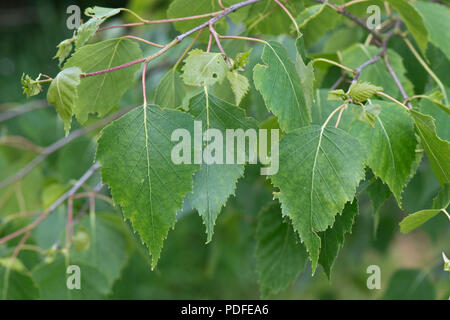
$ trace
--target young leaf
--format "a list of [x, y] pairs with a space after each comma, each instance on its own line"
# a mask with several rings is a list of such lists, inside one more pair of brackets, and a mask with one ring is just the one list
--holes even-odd
[[348, 95], [344, 90], [340, 89], [336, 89], [336, 90], [329, 91], [327, 96], [328, 100], [338, 100], [338, 101], [342, 100], [346, 100], [348, 99]]
[[265, 45], [261, 58], [267, 65], [258, 64], [254, 68], [253, 77], [255, 86], [262, 95], [267, 107], [273, 114], [277, 116], [280, 126], [283, 130], [288, 132], [309, 124], [311, 117], [308, 111], [304, 93], [303, 92], [302, 83], [293, 63], [289, 58], [286, 49], [279, 43], [271, 41]]
[[350, 86], [348, 94], [349, 96], [354, 102], [359, 103], [363, 103], [367, 101], [369, 99], [378, 91], [382, 91], [384, 89], [383, 88], [370, 84], [372, 83], [366, 82], [355, 82]]
[[443, 140], [437, 136], [433, 117], [428, 116], [414, 110], [410, 110], [411, 114], [415, 124], [423, 146], [427, 154], [434, 173], [439, 183], [443, 185], [450, 182], [450, 142]]
[[185, 85], [182, 80], [180, 74], [177, 70], [170, 69], [164, 76], [161, 80], [156, 89], [155, 96], [155, 104], [160, 106], [174, 109], [182, 105], [185, 94], [186, 94]]
[[98, 28], [106, 19], [119, 13], [121, 9], [117, 9], [105, 8], [96, 6], [92, 8], [87, 8], [85, 11], [85, 15], [92, 17], [85, 23], [81, 24], [77, 31], [75, 43], [76, 50], [81, 47], [97, 32]]
[[425, 55], [428, 41], [428, 32], [421, 15], [419, 13], [407, 0], [388, 0], [388, 2], [398, 13], [416, 41], [420, 48], [423, 54]]
[[305, 244], [312, 261], [312, 270], [315, 271], [319, 257], [321, 242], [317, 232], [324, 231], [333, 224], [336, 214], [342, 211], [346, 202], [353, 200], [358, 184], [364, 175], [364, 163], [366, 156], [364, 151], [358, 140], [342, 130], [334, 128], [325, 128], [315, 125], [311, 125], [284, 135], [280, 143], [280, 157], [279, 172], [271, 178], [273, 185], [280, 188], [280, 192], [275, 194], [282, 204], [283, 213], [291, 218], [294, 228], [299, 234], [301, 239]]
[[[358, 80], [361, 82], [368, 82], [374, 85], [383, 87], [384, 91], [388, 93], [395, 98], [402, 99], [402, 96], [395, 82], [388, 71], [383, 60], [381, 59], [373, 64], [369, 65], [363, 69]], [[379, 48], [372, 46], [368, 46], [358, 43], [342, 51], [342, 64], [350, 68], [355, 69], [368, 60], [374, 57], [379, 52]], [[392, 67], [406, 91], [410, 95], [413, 91], [413, 86], [409, 79], [405, 75], [407, 71], [403, 63], [403, 58], [395, 51], [391, 49], [387, 49], [387, 54], [389, 57], [389, 61]]]
[[72, 116], [74, 112], [75, 104], [77, 99], [80, 82], [81, 69], [77, 67], [71, 67], [63, 70], [53, 79], [48, 90], [47, 97], [48, 102], [54, 105], [56, 110], [64, 122], [64, 126], [66, 134], [67, 135], [70, 129], [71, 125]]
[[211, 86], [217, 82], [221, 83], [225, 79], [228, 68], [223, 56], [221, 53], [204, 52], [199, 49], [195, 49], [190, 51], [187, 58], [185, 59], [185, 63], [182, 69], [183, 73], [182, 78], [187, 85], [196, 86]]
[[21, 83], [23, 91], [27, 96], [28, 98], [32, 96], [38, 95], [42, 90], [42, 87], [38, 80], [32, 80], [31, 77], [27, 74], [23, 73], [21, 79]]
[[120, 13], [121, 9], [117, 8], [111, 8], [95, 6], [93, 7], [89, 7], [85, 9], [84, 13], [86, 16], [99, 18], [103, 18], [105, 19], [111, 17]]
[[152, 267], [155, 267], [160, 256], [163, 241], [167, 236], [168, 230], [175, 225], [177, 211], [181, 209], [184, 195], [192, 190], [192, 175], [196, 169], [195, 165], [182, 164], [176, 165], [171, 161], [171, 151], [175, 143], [171, 141], [171, 135], [174, 130], [184, 128], [192, 135], [193, 120], [191, 116], [178, 110], [161, 109], [156, 106], [142, 106], [128, 113], [105, 128], [99, 140], [96, 157], [102, 166], [101, 173], [103, 181], [110, 186], [113, 198], [122, 208], [124, 216], [131, 221], [134, 229], [138, 231], [143, 241], [149, 248], [152, 259]]
[[403, 233], [409, 233], [440, 213], [441, 209], [429, 209], [425, 210], [422, 210], [415, 213], [409, 215], [400, 222], [400, 231]]
[[[234, 164], [226, 164], [226, 152], [223, 152], [221, 162], [223, 163], [202, 164], [194, 176], [193, 191], [189, 196], [192, 207], [196, 208], [201, 216], [206, 227], [207, 238], [207, 242], [211, 241], [214, 229], [215, 222], [217, 217], [230, 195], [234, 194], [238, 179], [243, 175], [245, 164], [238, 164], [236, 158], [238, 152], [245, 152], [237, 149], [233, 153]], [[227, 129], [241, 129], [245, 131], [248, 129], [257, 129], [257, 123], [252, 119], [246, 117], [243, 110], [209, 94], [202, 93], [190, 99], [189, 107], [189, 111], [197, 121], [202, 121], [203, 133], [208, 129], [213, 128], [220, 131], [225, 142]], [[208, 145], [216, 144], [217, 135], [208, 142], [203, 147], [204, 151]], [[223, 143], [224, 148], [227, 144]], [[237, 146], [236, 140], [234, 145]]]
[[231, 87], [235, 97], [235, 105], [239, 105], [242, 99], [248, 91], [249, 87], [249, 82], [247, 78], [236, 70], [232, 71], [228, 71], [226, 75], [227, 75], [227, 78], [231, 85]]
[[319, 262], [322, 266], [329, 280], [331, 277], [331, 271], [340, 249], [343, 245], [346, 235], [351, 233], [351, 232], [355, 217], [358, 213], [358, 203], [355, 197], [352, 203], [347, 202], [341, 214], [336, 216], [334, 224], [328, 230], [318, 233], [321, 239], [322, 247], [320, 251]]
[[[78, 87], [78, 94], [73, 111], [77, 118], [82, 124], [86, 122], [89, 114], [97, 113], [99, 117], [102, 117], [115, 107], [122, 96], [133, 85], [134, 75], [140, 65], [136, 64], [128, 67], [94, 76], [83, 78]], [[117, 38], [90, 45], [86, 45], [74, 53], [67, 61], [63, 68], [78, 67], [85, 73], [93, 72], [118, 66], [137, 59], [142, 58], [142, 52], [138, 44], [128, 39], [122, 38]]]
[[359, 121], [368, 123], [372, 128], [374, 128], [377, 117], [381, 112], [381, 106], [378, 104], [374, 104], [370, 103], [366, 105], [355, 105], [352, 109], [353, 113], [354, 111], [355, 116]]
[[289, 221], [283, 221], [279, 203], [274, 201], [267, 207], [260, 212], [258, 216], [258, 222], [256, 232], [256, 264], [259, 284], [260, 284], [262, 297], [266, 297], [277, 293], [285, 288], [296, 279], [304, 268], [307, 260], [307, 253], [304, 246], [300, 243]]
[[58, 58], [59, 66], [61, 67], [63, 63], [70, 54], [72, 50], [73, 46], [73, 42], [75, 41], [76, 37], [71, 37], [73, 38], [63, 40], [63, 41], [58, 44], [57, 47], [58, 48], [57, 52], [53, 58], [54, 59]]
[[433, 209], [423, 210], [417, 212], [409, 215], [400, 222], [400, 229], [402, 233], [407, 233], [417, 228], [447, 208], [450, 204], [450, 184], [446, 184], [441, 190], [438, 195], [434, 198], [433, 203]]

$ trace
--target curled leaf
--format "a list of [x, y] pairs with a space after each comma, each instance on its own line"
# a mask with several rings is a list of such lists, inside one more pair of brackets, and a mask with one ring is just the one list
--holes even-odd
[[38, 80], [38, 79], [33, 80], [30, 76], [24, 73], [23, 74], [21, 79], [21, 83], [23, 91], [27, 96], [28, 98], [32, 96], [38, 95], [42, 90], [42, 87]]
[[358, 103], [362, 103], [366, 101], [372, 97], [377, 91], [379, 91], [383, 90], [383, 88], [370, 84], [372, 83], [366, 82], [354, 82], [350, 87], [348, 92], [348, 96], [355, 102]]
[[328, 100], [346, 100], [348, 99], [348, 95], [341, 89], [336, 89], [338, 90], [333, 90], [328, 92]]

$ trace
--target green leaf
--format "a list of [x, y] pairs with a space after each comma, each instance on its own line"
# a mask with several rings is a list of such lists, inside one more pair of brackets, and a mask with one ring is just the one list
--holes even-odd
[[388, 3], [395, 9], [402, 19], [408, 29], [416, 41], [423, 54], [425, 54], [427, 46], [428, 40], [428, 32], [421, 15], [419, 13], [412, 4], [405, 0], [388, 0]]
[[73, 38], [63, 40], [63, 41], [58, 44], [57, 47], [58, 48], [57, 52], [53, 58], [54, 59], [58, 58], [59, 66], [61, 67], [63, 63], [70, 54], [72, 50], [73, 46], [73, 42], [75, 41], [76, 37], [71, 37]]
[[[290, 33], [293, 29], [293, 24], [284, 11], [272, 0], [262, 0], [252, 5], [248, 12], [250, 12], [249, 17], [243, 21], [247, 26], [247, 31], [255, 34], [276, 35]], [[286, 2], [282, 1], [284, 5], [295, 18], [304, 6], [303, 2], [299, 1]]]
[[[206, 14], [222, 10], [217, 1], [203, 0], [189, 1], [191, 0], [175, 0], [170, 3], [170, 5], [167, 11], [167, 18], [178, 18]], [[211, 17], [174, 22], [174, 26], [177, 31], [183, 33], [209, 20]], [[237, 12], [230, 14], [230, 18], [235, 19], [237, 16], [240, 20], [245, 18], [248, 7], [241, 8]], [[215, 28], [218, 33], [225, 33], [227, 29], [225, 20], [223, 18], [216, 23]], [[224, 6], [228, 6], [232, 4], [240, 2], [240, 0], [223, 0], [222, 2]], [[208, 41], [208, 35], [205, 31], [199, 38], [200, 41]]]
[[434, 173], [439, 183], [443, 185], [450, 182], [450, 142], [442, 139], [437, 136], [434, 120], [432, 117], [423, 114], [414, 110], [410, 110], [411, 114], [415, 124], [423, 146], [427, 154]]
[[433, 200], [433, 208], [436, 209], [446, 209], [450, 204], [450, 183], [446, 183], [442, 188], [438, 194]]
[[323, 232], [319, 233], [321, 239], [322, 247], [320, 251], [319, 262], [322, 266], [329, 280], [331, 277], [331, 271], [340, 249], [343, 245], [346, 235], [351, 233], [351, 232], [355, 217], [358, 213], [358, 203], [355, 198], [352, 203], [347, 202], [341, 214], [336, 216], [335, 222], [330, 228]]
[[363, 103], [367, 101], [369, 99], [378, 91], [382, 91], [384, 89], [381, 87], [375, 86], [368, 82], [355, 82], [350, 86], [348, 94], [349, 96], [354, 102], [359, 103]]
[[[419, 111], [424, 114], [431, 116], [435, 121], [436, 131], [438, 136], [445, 140], [450, 141], [450, 127], [448, 123], [450, 116], [450, 108], [445, 106], [441, 102], [442, 95], [439, 91], [435, 91], [428, 95], [429, 99], [425, 98], [420, 100], [420, 107]], [[450, 92], [450, 91], [447, 87], [447, 91]]]
[[307, 253], [303, 245], [299, 241], [289, 221], [283, 221], [280, 206], [278, 202], [273, 202], [261, 211], [258, 216], [258, 222], [256, 232], [256, 267], [262, 296], [266, 297], [277, 293], [284, 289], [298, 277], [300, 273], [305, 267], [307, 259]]
[[339, 24], [343, 22], [343, 17], [339, 14], [332, 8], [325, 4], [320, 4], [306, 7], [300, 14], [296, 16], [296, 20], [304, 36], [305, 42], [307, 47], [309, 47], [315, 43], [321, 38], [329, 31], [335, 29]]
[[34, 80], [32, 80], [30, 76], [27, 74], [23, 73], [21, 79], [21, 83], [23, 91], [27, 96], [28, 98], [32, 96], [38, 95], [42, 90], [42, 86], [41, 85], [38, 81], [38, 79]]
[[425, 271], [417, 270], [408, 270], [405, 269], [396, 271], [389, 281], [388, 287], [383, 295], [383, 299], [390, 300], [433, 300], [436, 298], [435, 289], [428, 275], [423, 272]]
[[227, 78], [231, 85], [231, 88], [234, 94], [235, 98], [235, 105], [239, 105], [242, 99], [248, 91], [249, 89], [249, 82], [247, 78], [243, 75], [234, 70], [235, 71], [228, 71], [226, 75], [227, 75]]
[[95, 6], [93, 7], [89, 7], [85, 9], [84, 14], [87, 16], [101, 18], [107, 18], [111, 17], [120, 13], [121, 9], [117, 8], [111, 8]]
[[217, 82], [221, 83], [225, 79], [228, 68], [223, 55], [219, 53], [204, 52], [199, 49], [194, 49], [189, 52], [182, 70], [183, 71], [182, 78], [187, 85], [196, 86], [205, 86], [203, 85], [211, 86]]
[[356, 118], [360, 121], [368, 123], [372, 128], [374, 128], [377, 117], [381, 112], [381, 106], [378, 104], [374, 104], [370, 103], [366, 105], [357, 105], [351, 109], [354, 113]]
[[346, 202], [353, 200], [358, 184], [364, 175], [364, 170], [365, 153], [358, 140], [340, 129], [311, 125], [284, 135], [280, 143], [280, 155], [279, 172], [270, 178], [275, 186], [280, 188], [280, 192], [275, 194], [282, 204], [283, 213], [291, 218], [294, 228], [299, 234], [301, 239], [305, 244], [312, 261], [312, 270], [315, 271], [319, 257], [321, 242], [317, 232], [324, 231], [334, 223], [336, 214], [342, 211]]
[[450, 14], [449, 9], [447, 6], [436, 3], [427, 2], [423, 1], [414, 1], [412, 4], [423, 18], [424, 23], [428, 31], [429, 35], [429, 41], [434, 45], [442, 50], [449, 60], [450, 58], [450, 35], [448, 31], [450, 28], [450, 22], [448, 18]]
[[[402, 206], [402, 193], [404, 188], [411, 178], [411, 172], [415, 162], [417, 142], [415, 138], [413, 121], [407, 112], [402, 107], [392, 103], [379, 100], [371, 101], [381, 106], [381, 113], [376, 117], [374, 128], [356, 119], [350, 120], [348, 123], [344, 118], [341, 122], [340, 127], [345, 130], [358, 139], [365, 148], [368, 155], [367, 164], [372, 170], [374, 174], [387, 184], [395, 196], [400, 207]], [[351, 117], [351, 113], [348, 113], [345, 118]], [[359, 108], [357, 105], [352, 108]]]
[[426, 222], [440, 213], [441, 209], [429, 209], [425, 210], [422, 210], [415, 213], [409, 215], [400, 222], [400, 231], [403, 233], [408, 233], [419, 227]]
[[261, 58], [267, 65], [257, 64], [254, 68], [253, 76], [255, 87], [262, 95], [267, 107], [272, 113], [278, 117], [278, 121], [282, 129], [287, 132], [308, 125], [311, 118], [307, 108], [305, 96], [302, 90], [302, 83], [293, 63], [289, 58], [286, 49], [279, 43], [270, 40], [265, 46]]
[[180, 164], [176, 166], [171, 160], [171, 151], [175, 144], [171, 139], [172, 132], [177, 129], [184, 128], [192, 134], [193, 121], [191, 116], [183, 112], [176, 110], [161, 109], [156, 106], [144, 106], [131, 111], [103, 129], [101, 138], [99, 139], [96, 158], [102, 166], [101, 173], [103, 181], [110, 186], [113, 198], [122, 208], [124, 216], [131, 221], [134, 229], [138, 231], [144, 243], [149, 247], [149, 251], [152, 256], [152, 266], [155, 267], [160, 255], [164, 239], [168, 236], [168, 230], [175, 225], [177, 212], [182, 206], [182, 202], [186, 193], [192, 190], [192, 175], [196, 169], [195, 165]]
[[[243, 174], [245, 165], [234, 160], [234, 164], [226, 164], [226, 152], [224, 152], [221, 159], [222, 164], [218, 163], [208, 164], [203, 163], [198, 171], [194, 174], [193, 191], [189, 196], [192, 207], [197, 209], [206, 227], [207, 238], [207, 242], [211, 241], [213, 234], [215, 222], [217, 217], [230, 195], [234, 194], [237, 181]], [[252, 119], [246, 117], [243, 110], [209, 94], [202, 93], [190, 99], [189, 107], [189, 111], [197, 121], [202, 121], [202, 128], [203, 132], [210, 128], [218, 129], [221, 133], [223, 138], [222, 142], [225, 142], [227, 129], [241, 129], [245, 131], [248, 129], [257, 129], [257, 123]], [[203, 149], [216, 143], [217, 136], [214, 136], [214, 140], [204, 144]], [[233, 159], [236, 159], [237, 153], [242, 150], [236, 149], [233, 153]], [[237, 146], [236, 138], [235, 140], [235, 146]]]
[[85, 15], [92, 17], [85, 23], [81, 24], [77, 31], [75, 43], [75, 46], [77, 50], [90, 40], [97, 31], [99, 27], [106, 19], [119, 13], [121, 9], [105, 8], [96, 6], [92, 8], [87, 8], [85, 11]]
[[311, 60], [306, 66], [305, 64], [306, 58], [303, 38], [299, 37], [296, 41], [297, 54], [295, 66], [301, 81], [303, 93], [305, 98], [306, 107], [310, 115], [314, 99], [314, 83], [315, 79], [313, 62]]
[[74, 115], [75, 104], [77, 100], [80, 84], [80, 78], [81, 70], [77, 67], [70, 67], [61, 71], [52, 81], [48, 90], [47, 97], [48, 102], [54, 105], [56, 110], [64, 122], [64, 125], [66, 136], [70, 130], [73, 113]]
[[77, 30], [75, 42], [75, 46], [76, 50], [78, 50], [84, 45], [94, 36], [103, 20], [104, 19], [97, 18], [95, 17], [90, 19], [85, 23], [81, 24]]
[[[359, 121], [353, 114], [353, 109], [361, 107], [356, 105], [348, 105], [352, 110], [345, 110], [340, 121], [339, 128], [349, 133], [360, 141], [360, 143], [364, 148], [368, 157], [367, 164], [372, 170], [374, 174], [387, 184], [395, 196], [400, 208], [402, 205], [402, 193], [404, 188], [416, 171], [418, 164], [416, 160], [416, 152], [417, 142], [415, 137], [413, 121], [407, 111], [399, 105], [389, 102], [378, 100], [370, 101], [381, 106], [381, 113], [376, 117], [374, 128], [371, 127], [366, 123]], [[313, 115], [314, 123], [322, 123], [327, 116], [335, 107], [335, 103], [326, 99], [327, 90], [317, 90], [316, 102], [313, 108]]]
[[161, 80], [156, 89], [155, 96], [155, 104], [163, 107], [170, 108], [174, 109], [182, 105], [184, 97], [186, 93], [185, 85], [182, 80], [180, 74], [177, 70], [170, 69], [164, 76]]
[[346, 100], [348, 99], [348, 95], [344, 90], [340, 89], [336, 89], [336, 90], [329, 91], [328, 94], [327, 99], [330, 100], [338, 100], [338, 101], [342, 100]]
[[[136, 64], [131, 66], [111, 72], [106, 73], [81, 79], [81, 82], [78, 87], [78, 94], [73, 111], [77, 118], [82, 124], [86, 122], [90, 113], [97, 113], [99, 117], [102, 117], [115, 107], [122, 96], [134, 84], [134, 75], [140, 66]], [[142, 58], [142, 52], [138, 44], [128, 39], [121, 38], [107, 40], [96, 44], [84, 46], [73, 54], [67, 61], [63, 68], [78, 67], [85, 73], [93, 72], [114, 67]]]
[[14, 269], [10, 269], [6, 282], [5, 281], [6, 278], [5, 275], [8, 272], [6, 267], [0, 265], [0, 299], [5, 300], [30, 300], [39, 298], [39, 291], [35, 283], [31, 277], [30, 278], [29, 272], [23, 271], [19, 271]]
[[[385, 92], [394, 97], [402, 100], [403, 98], [394, 80], [388, 71], [382, 58], [379, 61], [364, 68], [361, 73], [358, 81], [371, 83], [377, 86], [382, 86]], [[350, 47], [342, 52], [342, 64], [350, 68], [355, 69], [368, 60], [372, 58], [379, 53], [380, 49], [374, 46], [366, 46], [359, 43]], [[413, 94], [413, 88], [412, 84], [405, 75], [407, 71], [403, 64], [403, 58], [395, 51], [391, 49], [387, 49], [387, 54], [389, 57], [389, 61], [392, 67], [406, 91], [408, 95]]]

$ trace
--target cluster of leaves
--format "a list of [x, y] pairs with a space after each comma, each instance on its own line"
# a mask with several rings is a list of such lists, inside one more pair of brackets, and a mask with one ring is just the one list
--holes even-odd
[[[97, 143], [95, 159], [101, 166], [101, 179], [110, 189], [113, 201], [120, 206], [123, 215], [150, 251], [152, 268], [156, 267], [166, 238], [185, 202], [201, 216], [206, 229], [206, 243], [213, 239], [216, 220], [236, 188], [248, 164], [173, 164], [170, 155], [175, 144], [170, 137], [174, 130], [184, 128], [194, 135], [194, 120], [202, 120], [203, 130], [214, 128], [225, 134], [225, 129], [280, 129], [283, 135], [279, 143], [279, 172], [267, 178], [274, 198], [258, 211], [256, 234], [256, 265], [261, 292], [265, 296], [279, 292], [299, 276], [309, 258], [313, 275], [319, 263], [329, 278], [336, 258], [358, 215], [358, 197], [365, 185], [377, 208], [392, 194], [401, 209], [403, 190], [415, 173], [425, 151], [441, 190], [431, 208], [410, 215], [400, 223], [401, 232], [409, 232], [447, 209], [450, 201], [450, 150], [448, 90], [432, 71], [422, 86], [411, 81], [400, 53], [388, 46], [385, 53], [397, 78], [393, 78], [383, 59], [367, 65], [349, 87], [343, 82], [342, 88], [330, 91], [329, 78], [335, 75], [352, 80], [353, 73], [346, 71], [338, 72], [323, 61], [332, 60], [354, 70], [378, 54], [381, 48], [353, 41], [353, 36], [342, 36], [356, 31], [354, 25], [325, 1], [298, 1], [285, 3], [303, 34], [297, 38], [276, 36], [294, 33], [292, 23], [274, 1], [255, 1], [229, 14], [230, 20], [220, 19], [213, 27], [221, 34], [226, 34], [229, 24], [242, 24], [244, 36], [265, 35], [269, 39], [248, 43], [237, 37], [223, 40], [225, 54], [202, 49], [208, 40], [205, 32], [198, 39], [200, 46], [188, 52], [182, 63], [177, 63], [163, 76], [154, 93], [154, 104], [143, 104], [103, 128]], [[47, 93], [47, 98], [64, 122], [66, 134], [70, 132], [73, 115], [82, 126], [93, 113], [102, 118], [115, 109], [126, 91], [133, 86], [140, 62], [145, 62], [142, 49], [134, 40], [124, 37], [95, 42], [94, 37], [101, 24], [122, 10], [94, 7], [84, 13], [91, 18], [79, 27], [73, 37], [60, 43], [56, 54], [62, 69], [52, 80]], [[72, 248], [66, 254], [72, 262], [90, 270], [83, 286], [91, 288], [88, 298], [102, 297], [110, 292], [127, 260], [124, 256], [130, 246], [121, 222], [108, 216], [98, 215], [94, 222], [85, 217], [76, 224]], [[386, 13], [387, 19], [402, 20], [409, 35], [400, 35], [415, 41], [422, 55], [428, 57], [437, 52], [447, 69], [450, 53], [446, 39], [449, 13], [446, 6], [420, 1], [388, 0], [392, 12]], [[44, 298], [66, 296], [64, 279], [65, 259], [49, 247], [43, 223], [36, 231], [35, 242], [47, 252], [48, 261], [32, 271], [32, 277]], [[167, 11], [168, 19], [220, 11], [217, 1], [201, 0], [196, 1], [174, 0]], [[0, 267], [0, 288], [4, 272], [10, 272], [8, 296], [19, 290], [24, 265], [18, 263], [7, 269]], [[25, 93], [31, 97], [42, 90], [41, 81], [25, 75], [22, 82]], [[180, 33], [186, 32], [209, 19], [175, 21], [174, 26]], [[379, 1], [369, 1], [347, 8], [355, 15], [362, 16], [368, 3], [383, 4]], [[403, 90], [409, 97], [418, 96], [420, 101], [410, 100], [412, 108], [398, 101], [404, 99]], [[64, 218], [62, 228], [51, 227], [57, 234], [51, 240], [59, 239], [64, 230]], [[226, 7], [242, 1], [223, 0]], [[329, 119], [338, 112], [340, 119], [332, 123]], [[414, 68], [421, 68], [419, 62], [412, 57]], [[37, 292], [29, 292], [30, 298], [36, 297]], [[61, 221], [47, 222], [61, 226]], [[203, 147], [213, 144], [207, 140]]]

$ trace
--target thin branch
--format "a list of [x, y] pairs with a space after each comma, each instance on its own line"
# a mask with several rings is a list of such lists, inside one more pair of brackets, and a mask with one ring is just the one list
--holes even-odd
[[0, 138], [0, 145], [4, 145], [16, 148], [18, 149], [27, 150], [38, 153], [43, 152], [44, 148], [41, 147], [34, 144], [29, 140], [24, 137], [20, 136], [6, 136], [2, 138]]
[[338, 11], [341, 12], [346, 8], [350, 6], [355, 4], [365, 2], [370, 0], [353, 0], [351, 1], [350, 1], [346, 3], [345, 3], [338, 7]]
[[258, 42], [266, 45], [268, 44], [267, 41], [261, 39], [249, 37], [239, 36], [226, 36], [220, 35], [218, 36], [222, 39], [231, 39], [242, 40], [254, 42]]
[[327, 0], [310, 0], [312, 1], [323, 4], [327, 5], [335, 10], [336, 10], [336, 12], [345, 16], [366, 30], [373, 35], [374, 39], [378, 45], [381, 45], [381, 38], [380, 34], [376, 31], [371, 29], [361, 20], [343, 8], [341, 11], [339, 5], [336, 4]]
[[[38, 109], [45, 108], [50, 106], [46, 100], [37, 100], [30, 102], [22, 106], [16, 107], [10, 110], [0, 113], [0, 123], [18, 116]], [[0, 105], [0, 110], [4, 108], [5, 105]]]
[[397, 22], [393, 29], [388, 33], [386, 35], [383, 40], [382, 44], [382, 48], [379, 53], [378, 53], [372, 58], [368, 60], [362, 64], [356, 69], [355, 70], [355, 74], [352, 83], [355, 83], [358, 79], [363, 69], [370, 65], [375, 63], [380, 60], [381, 57], [386, 54], [389, 40], [395, 35], [399, 27], [399, 21], [397, 21]]
[[73, 200], [72, 196], [68, 196], [68, 209], [67, 214], [66, 233], [65, 237], [66, 239], [66, 252], [69, 252], [69, 250], [71, 246], [71, 240], [73, 236]]
[[[245, 6], [261, 1], [262, 0], [247, 0], [242, 2], [235, 4], [224, 10], [220, 11], [207, 21], [201, 24], [178, 36], [154, 54], [148, 57], [139, 59], [121, 65], [106, 69], [90, 73], [82, 73], [79, 77], [87, 77], [94, 76], [106, 73], [111, 72], [131, 66], [140, 63], [144, 62], [148, 62], [161, 55], [172, 47], [180, 42], [185, 38], [198, 31], [215, 24], [219, 20], [225, 17], [229, 14]], [[176, 22], [177, 21], [181, 21], [180, 19], [189, 20], [186, 18], [193, 18], [191, 17], [186, 17], [184, 18], [177, 18]], [[172, 19], [168, 19], [164, 20], [159, 20], [161, 21], [168, 22], [175, 21]], [[149, 21], [150, 22], [147, 24], [156, 23], [155, 21]]]
[[406, 105], [397, 100], [389, 95], [383, 92], [379, 91], [377, 91], [376, 94], [384, 97], [390, 100], [406, 109], [409, 113], [410, 109], [407, 105]]
[[66, 137], [62, 138], [51, 145], [45, 148], [43, 152], [38, 155], [29, 163], [25, 167], [15, 174], [11, 176], [0, 182], [0, 189], [1, 189], [23, 178], [31, 171], [37, 166], [44, 161], [47, 157], [63, 147], [74, 140], [95, 130], [99, 129], [103, 127], [107, 124], [117, 119], [129, 111], [136, 107], [127, 107], [129, 108], [122, 109], [116, 113], [98, 121], [90, 126], [83, 128], [74, 131]]
[[343, 104], [338, 107], [331, 112], [328, 117], [325, 121], [322, 126], [322, 130], [326, 127], [329, 122], [334, 115], [334, 114], [347, 106], [347, 102]]
[[293, 23], [296, 29], [297, 34], [301, 34], [300, 31], [299, 27], [296, 20], [292, 15], [288, 9], [279, 1], [277, 0], [273, 0], [278, 6], [282, 8], [283, 12], [284, 10], [288, 16]]
[[313, 59], [312, 61], [313, 65], [315, 62], [326, 62], [326, 63], [334, 65], [340, 68], [353, 74], [355, 74], [356, 71], [339, 63], [335, 61], [324, 58], [315, 58], [317, 59]]
[[191, 20], [214, 17], [223, 12], [223, 11], [224, 10], [220, 11], [209, 13], [198, 15], [185, 17], [156, 20], [148, 20], [142, 19], [141, 22], [122, 24], [110, 26], [99, 28], [98, 31], [99, 32], [106, 30], [115, 28], [130, 27], [146, 25], [168, 23], [182, 21]]
[[[404, 100], [406, 100], [409, 98], [404, 88], [395, 72], [392, 67], [389, 61], [388, 55], [385, 52], [384, 56], [384, 59], [386, 66], [388, 70], [395, 82], [401, 93]], [[408, 109], [412, 109], [412, 106], [410, 102], [409, 103], [408, 101], [406, 105]], [[399, 103], [402, 105], [404, 104]]]
[[30, 231], [37, 227], [40, 223], [48, 217], [48, 215], [58, 208], [62, 203], [70, 197], [74, 195], [82, 186], [95, 172], [95, 171], [99, 169], [100, 165], [96, 163], [90, 167], [81, 178], [77, 181], [73, 187], [59, 198], [46, 210], [32, 223], [0, 239], [0, 244], [2, 244], [21, 235]]
[[210, 52], [212, 44], [213, 35], [210, 31], [209, 38], [207, 46], [206, 52]]
[[147, 40], [136, 36], [130, 35], [125, 35], [127, 36], [123, 36], [123, 38], [127, 38], [142, 42], [146, 44], [160, 48], [162, 48], [165, 46]]
[[181, 62], [185, 56], [192, 48], [194, 46], [198, 39], [204, 31], [206, 29], [201, 29], [194, 38], [178, 59], [173, 67], [173, 70], [177, 70], [176, 69]]

